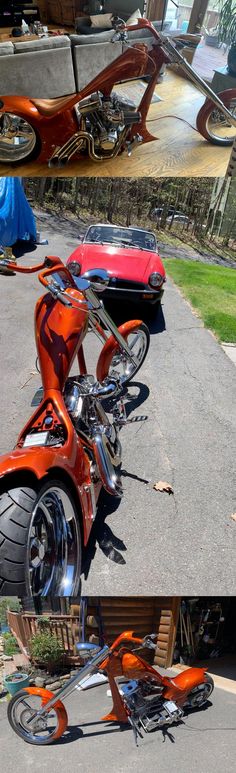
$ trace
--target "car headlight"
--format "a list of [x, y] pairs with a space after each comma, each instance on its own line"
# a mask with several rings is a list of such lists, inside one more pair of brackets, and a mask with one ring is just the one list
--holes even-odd
[[69, 270], [72, 275], [79, 276], [81, 272], [81, 265], [79, 262], [75, 261], [72, 261], [68, 263], [67, 266]]
[[160, 273], [156, 272], [154, 272], [149, 276], [149, 280], [148, 281], [151, 286], [157, 288], [161, 287], [162, 283], [163, 285], [164, 278]]

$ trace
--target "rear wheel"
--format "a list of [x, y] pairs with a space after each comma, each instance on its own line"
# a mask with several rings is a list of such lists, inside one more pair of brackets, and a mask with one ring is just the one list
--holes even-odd
[[4, 113], [0, 113], [0, 162], [16, 165], [21, 163], [26, 160], [29, 161], [38, 156], [40, 148], [40, 143], [33, 126], [21, 117], [12, 113], [2, 112]]
[[214, 684], [213, 680], [209, 674], [206, 674], [206, 680], [195, 688], [189, 693], [187, 702], [186, 707], [191, 708], [200, 708], [206, 703], [210, 696], [214, 688]]
[[7, 710], [8, 719], [11, 726], [15, 733], [28, 743], [35, 745], [47, 745], [60, 738], [67, 726], [67, 713], [62, 703], [59, 700], [52, 709], [37, 718], [37, 712], [42, 709], [49, 700], [54, 697], [54, 694], [42, 688], [29, 688], [18, 692], [10, 701]]
[[[232, 146], [236, 133], [236, 127], [231, 124], [224, 115], [220, 109], [210, 100], [206, 100], [199, 112], [197, 118], [197, 128], [200, 133], [204, 137], [209, 141], [214, 144], [225, 146]], [[236, 89], [230, 89], [217, 95], [230, 111], [236, 121]]]
[[36, 595], [45, 596], [49, 595], [68, 596], [77, 595], [79, 590], [81, 567], [81, 538], [79, 520], [74, 501], [68, 489], [60, 481], [54, 480], [47, 483], [37, 491], [28, 487], [15, 488], [2, 493], [0, 497], [0, 593], [6, 595]]
[[124, 385], [128, 383], [134, 377], [141, 367], [146, 357], [150, 343], [150, 334], [147, 326], [143, 323], [138, 326], [136, 330], [129, 332], [124, 336], [136, 360], [137, 365], [132, 363], [126, 353], [116, 349], [111, 355], [107, 374], [110, 378], [119, 376], [120, 382]]

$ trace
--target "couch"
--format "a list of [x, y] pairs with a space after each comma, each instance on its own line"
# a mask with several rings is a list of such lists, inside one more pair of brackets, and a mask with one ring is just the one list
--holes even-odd
[[[126, 48], [127, 43], [117, 42], [113, 43], [114, 29], [92, 35], [83, 35], [75, 34], [41, 38], [32, 41], [0, 43], [0, 95], [24, 95], [35, 98], [52, 98], [67, 95], [81, 90], [103, 69], [121, 54]], [[146, 29], [128, 32], [128, 44], [133, 44], [144, 41], [150, 49], [153, 42], [153, 38]], [[153, 22], [156, 29], [160, 28], [160, 22]]]

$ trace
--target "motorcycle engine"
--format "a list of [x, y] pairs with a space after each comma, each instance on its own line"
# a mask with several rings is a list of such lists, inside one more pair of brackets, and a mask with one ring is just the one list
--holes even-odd
[[132, 101], [122, 97], [113, 92], [109, 97], [103, 96], [100, 92], [96, 92], [77, 104], [76, 109], [80, 130], [83, 127], [86, 132], [93, 137], [96, 153], [102, 152], [102, 155], [111, 154], [126, 132], [124, 131], [134, 124], [140, 123], [141, 119], [141, 115], [136, 109], [135, 105]]
[[155, 729], [163, 727], [171, 724], [175, 721], [179, 720], [183, 714], [182, 710], [177, 707], [174, 703], [165, 700], [162, 695], [163, 691], [163, 687], [158, 685], [154, 680], [143, 681], [139, 680], [137, 681], [133, 680], [122, 686], [123, 697], [129, 711], [131, 724], [138, 730], [142, 729], [146, 732], [150, 732]]

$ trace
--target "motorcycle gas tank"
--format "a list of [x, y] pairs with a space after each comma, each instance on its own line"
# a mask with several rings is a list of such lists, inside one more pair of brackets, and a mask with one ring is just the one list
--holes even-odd
[[52, 298], [51, 294], [47, 293], [38, 300], [35, 310], [35, 335], [42, 381], [44, 389], [57, 389], [62, 390], [68, 375], [75, 356], [81, 345], [84, 337], [87, 331], [88, 321], [88, 314], [86, 308], [86, 303], [81, 293], [72, 288], [69, 293], [84, 304], [79, 309], [63, 306], [61, 302]]
[[135, 654], [131, 652], [122, 655], [122, 674], [129, 679], [138, 679], [147, 678], [151, 675], [159, 684], [162, 680], [160, 674], [156, 671], [146, 662], [141, 658]]

